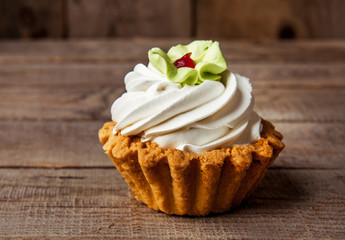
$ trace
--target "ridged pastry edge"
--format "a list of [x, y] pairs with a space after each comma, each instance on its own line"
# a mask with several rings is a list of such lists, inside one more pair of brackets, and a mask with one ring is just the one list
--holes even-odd
[[253, 144], [242, 146], [234, 146], [215, 150], [198, 155], [174, 149], [165, 149], [152, 142], [142, 143], [138, 137], [128, 137], [112, 133], [115, 122], [107, 122], [99, 132], [99, 138], [107, 154], [131, 188], [137, 199], [152, 208], [169, 214], [184, 215], [206, 215], [210, 213], [217, 213], [224, 212], [239, 205], [255, 188], [264, 176], [268, 168], [283, 149], [282, 136], [269, 121], [262, 120], [263, 128], [261, 134], [262, 138]]

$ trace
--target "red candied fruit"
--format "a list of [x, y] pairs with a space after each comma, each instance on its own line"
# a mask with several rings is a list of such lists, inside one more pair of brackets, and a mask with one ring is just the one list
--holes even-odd
[[174, 62], [174, 64], [177, 68], [186, 67], [195, 68], [195, 63], [190, 57], [192, 53], [191, 52], [184, 55], [184, 56]]

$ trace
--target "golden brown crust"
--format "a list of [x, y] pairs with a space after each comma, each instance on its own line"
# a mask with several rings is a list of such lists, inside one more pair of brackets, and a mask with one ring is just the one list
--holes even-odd
[[111, 134], [115, 123], [107, 122], [99, 132], [99, 138], [105, 151], [129, 185], [138, 200], [143, 202], [153, 209], [162, 211], [169, 214], [186, 215], [204, 215], [226, 211], [239, 205], [244, 198], [254, 189], [264, 176], [267, 169], [285, 146], [281, 141], [282, 136], [270, 122], [263, 120], [263, 129], [261, 133], [262, 138], [253, 144], [242, 146], [234, 146], [210, 151], [199, 155], [175, 149], [163, 149], [157, 144], [152, 142], [142, 143], [138, 137], [134, 136], [127, 137], [120, 134]]

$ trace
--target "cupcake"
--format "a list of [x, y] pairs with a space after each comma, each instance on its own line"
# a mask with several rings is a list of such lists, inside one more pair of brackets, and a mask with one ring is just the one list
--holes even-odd
[[168, 214], [201, 216], [213, 213], [222, 213], [238, 206], [255, 188], [263, 178], [268, 168], [284, 147], [282, 136], [269, 121], [264, 120], [253, 110], [254, 100], [249, 79], [240, 75], [230, 72], [217, 41], [194, 41], [187, 45], [178, 45], [173, 47], [166, 53], [157, 47], [148, 51], [149, 65], [138, 64], [125, 77], [126, 92], [114, 102], [111, 108], [112, 121], [106, 123], [99, 131], [99, 138], [104, 150], [128, 184], [137, 199], [151, 208]]

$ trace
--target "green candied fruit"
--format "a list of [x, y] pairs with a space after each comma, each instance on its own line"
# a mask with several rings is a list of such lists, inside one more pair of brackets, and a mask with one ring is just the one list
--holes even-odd
[[[220, 74], [227, 69], [227, 64], [220, 50], [219, 42], [215, 41], [215, 42], [208, 40], [196, 40], [187, 45], [179, 45], [171, 47], [167, 53], [158, 48], [152, 48], [148, 53], [148, 57], [151, 64], [154, 67], [171, 81], [175, 83], [179, 83], [183, 86], [186, 84], [191, 86], [200, 84], [206, 80], [218, 81], [222, 78]], [[187, 61], [184, 65], [183, 61]], [[190, 64], [191, 61], [194, 64]]]

